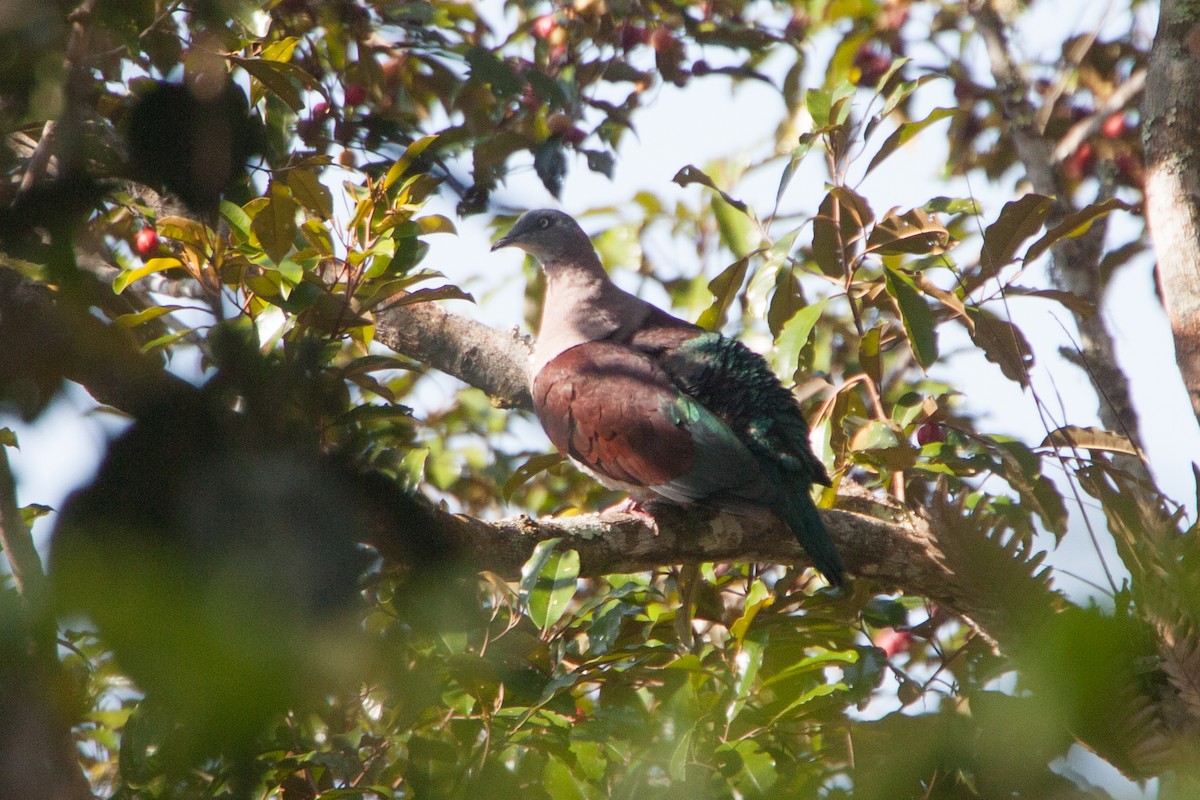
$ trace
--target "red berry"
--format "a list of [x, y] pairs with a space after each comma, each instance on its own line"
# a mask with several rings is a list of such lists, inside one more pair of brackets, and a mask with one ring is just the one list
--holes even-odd
[[626, 22], [620, 25], [617, 30], [619, 43], [622, 49], [627, 51], [639, 45], [644, 44], [649, 40], [649, 34], [646, 29], [630, 23]]
[[887, 657], [890, 658], [900, 653], [906, 652], [911, 648], [912, 636], [908, 631], [898, 631], [892, 628], [887, 628], [877, 632], [873, 638], [873, 644], [884, 651]]
[[549, 114], [546, 121], [548, 129], [552, 135], [564, 135], [573, 125], [573, 120], [565, 113], [560, 111]]
[[1130, 183], [1140, 187], [1144, 181], [1144, 165], [1141, 159], [1132, 153], [1128, 152], [1122, 152], [1115, 157], [1114, 161], [1115, 165], [1121, 177], [1125, 179]]
[[357, 106], [363, 104], [366, 100], [367, 95], [366, 90], [362, 85], [352, 83], [346, 85], [344, 89], [344, 100], [347, 106]]
[[135, 249], [140, 255], [145, 256], [152, 254], [158, 250], [158, 236], [155, 228], [151, 227], [146, 227], [138, 231], [135, 236]]
[[1093, 173], [1096, 157], [1092, 145], [1088, 142], [1083, 142], [1065, 161], [1063, 165], [1065, 176], [1073, 183], [1079, 183], [1088, 177]]
[[663, 28], [657, 28], [650, 34], [650, 42], [653, 48], [660, 53], [672, 49], [676, 44], [676, 40], [673, 34], [670, 30]]
[[324, 101], [318, 101], [312, 108], [311, 113], [312, 119], [319, 121], [325, 119], [329, 114], [330, 109], [328, 103]]
[[562, 133], [562, 138], [565, 143], [572, 145], [580, 145], [587, 137], [586, 132], [576, 126], [572, 126]]
[[933, 443], [946, 442], [946, 433], [944, 428], [940, 423], [928, 420], [919, 426], [916, 432], [916, 438], [919, 445], [924, 446]]
[[534, 19], [531, 28], [531, 32], [534, 37], [542, 39], [547, 39], [558, 26], [553, 14], [545, 14]]
[[877, 47], [869, 43], [863, 43], [855, 54], [853, 64], [859, 71], [859, 78], [855, 81], [856, 85], [874, 87], [891, 67], [891, 58]]
[[1105, 119], [1101, 124], [1100, 131], [1105, 137], [1113, 139], [1118, 138], [1123, 134], [1126, 129], [1126, 120], [1124, 114], [1113, 114]]

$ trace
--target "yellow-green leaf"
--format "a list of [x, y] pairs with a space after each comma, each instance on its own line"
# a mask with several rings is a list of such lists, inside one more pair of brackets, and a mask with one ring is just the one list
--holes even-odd
[[322, 184], [313, 172], [301, 169], [292, 169], [287, 174], [287, 184], [291, 191], [294, 198], [310, 211], [316, 214], [323, 220], [328, 220], [333, 214], [332, 197], [330, 190]]
[[1077, 448], [1135, 455], [1139, 454], [1135, 445], [1125, 435], [1093, 427], [1086, 427], [1067, 425], [1050, 432], [1042, 442], [1040, 447], [1067, 448]]
[[280, 263], [292, 247], [296, 232], [295, 203], [284, 186], [276, 181], [272, 181], [268, 194], [269, 201], [255, 216], [252, 223], [252, 231], [258, 239], [263, 250], [275, 263]]
[[697, 322], [698, 325], [709, 330], [717, 330], [724, 324], [727, 312], [745, 279], [749, 263], [749, 255], [739, 259], [725, 269], [707, 285], [714, 298], [713, 302], [700, 316]]
[[389, 170], [385, 178], [384, 185], [385, 189], [389, 188], [406, 173], [416, 159], [437, 139], [437, 135], [428, 135], [418, 139], [408, 146], [405, 151], [397, 160]]
[[140, 268], [122, 271], [113, 279], [113, 292], [120, 295], [130, 284], [149, 275], [169, 269], [182, 267], [182, 263], [179, 259], [171, 257], [152, 258]]
[[189, 307], [180, 305], [167, 305], [163, 306], [154, 306], [135, 313], [131, 313], [118, 316], [114, 321], [116, 325], [129, 329], [136, 327], [166, 315], [176, 310], [184, 309]]
[[1090, 205], [1066, 217], [1030, 246], [1023, 259], [1026, 263], [1032, 261], [1060, 240], [1079, 236], [1085, 233], [1097, 219], [1116, 210], [1128, 210], [1130, 205], [1116, 198], [1109, 198], [1103, 202]]
[[932, 313], [923, 297], [910, 277], [899, 271], [885, 265], [884, 270], [887, 291], [896, 303], [910, 347], [918, 363], [923, 369], [927, 369], [936, 361], [938, 353], [937, 340]]
[[1017, 200], [1006, 203], [996, 221], [987, 227], [984, 233], [981, 261], [984, 276], [989, 277], [1006, 264], [1012, 261], [1019, 245], [1041, 228], [1053, 205], [1053, 198], [1031, 193]]

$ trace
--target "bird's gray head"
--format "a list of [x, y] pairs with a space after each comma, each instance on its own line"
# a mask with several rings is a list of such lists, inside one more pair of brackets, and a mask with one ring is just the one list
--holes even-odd
[[551, 209], [541, 209], [527, 212], [521, 216], [506, 235], [495, 242], [491, 250], [512, 246], [518, 247], [531, 255], [544, 265], [570, 260], [574, 261], [595, 260], [594, 250], [589, 239], [573, 218], [563, 212]]

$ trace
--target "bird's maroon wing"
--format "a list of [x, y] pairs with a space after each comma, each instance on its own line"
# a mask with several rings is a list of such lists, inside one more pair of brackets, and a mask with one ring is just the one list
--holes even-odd
[[578, 345], [563, 352], [541, 370], [532, 384], [535, 411], [554, 446], [603, 478], [637, 488], [667, 484], [692, 469], [695, 449], [691, 434], [665, 411], [676, 391], [667, 376], [649, 358], [614, 343], [600, 341]]

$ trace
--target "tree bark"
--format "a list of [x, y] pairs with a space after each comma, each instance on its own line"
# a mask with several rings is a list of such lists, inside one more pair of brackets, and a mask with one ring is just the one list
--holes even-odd
[[1144, 116], [1146, 171], [1146, 211], [1156, 256], [1159, 283], [1174, 338], [1177, 362], [1196, 417], [1200, 421], [1200, 153], [1196, 145], [1200, 124], [1200, 13], [1194, 3], [1162, 0], [1159, 25], [1151, 53], [1148, 84], [1144, 100]]

